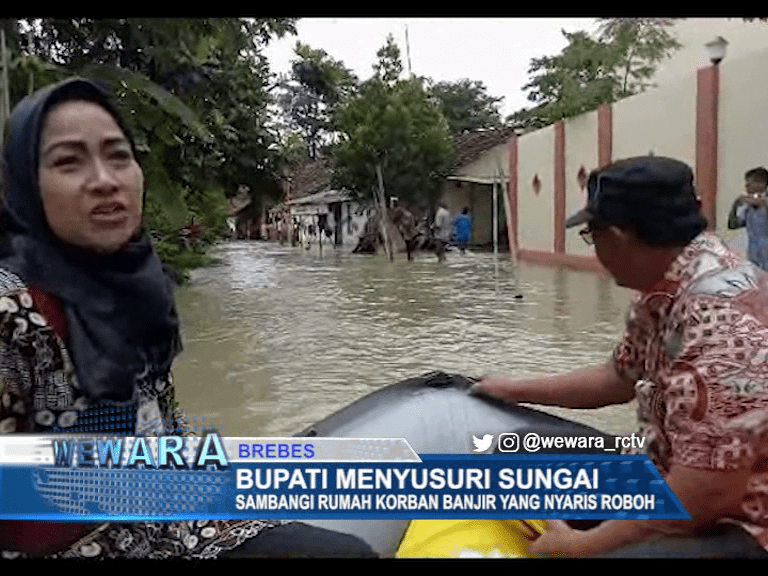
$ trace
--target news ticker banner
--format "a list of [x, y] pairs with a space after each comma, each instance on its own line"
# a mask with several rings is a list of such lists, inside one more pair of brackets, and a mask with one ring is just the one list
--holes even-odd
[[224, 438], [212, 433], [202, 437], [140, 437], [0, 436], [0, 519], [98, 522], [222, 519], [302, 520], [320, 519], [691, 519], [647, 457], [610, 454], [501, 454], [417, 455], [404, 439], [279, 438]]

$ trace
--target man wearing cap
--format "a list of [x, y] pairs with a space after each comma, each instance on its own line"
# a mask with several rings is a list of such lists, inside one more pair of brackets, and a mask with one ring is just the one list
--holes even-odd
[[728, 229], [736, 229], [745, 226], [747, 237], [747, 259], [764, 270], [768, 270], [768, 206], [766, 202], [766, 195], [768, 191], [768, 170], [762, 167], [748, 170], [745, 175], [745, 188], [746, 194], [737, 198], [733, 204], [728, 219]]
[[646, 440], [644, 449], [691, 516], [691, 521], [606, 521], [589, 530], [574, 530], [563, 521], [550, 521], [550, 529], [531, 544], [532, 553], [549, 556], [678, 557], [768, 557], [768, 329], [768, 275], [729, 251], [706, 227], [694, 189], [692, 170], [682, 162], [662, 157], [639, 157], [620, 161], [589, 175], [587, 207], [567, 220], [566, 227], [582, 225], [581, 236], [595, 248], [598, 259], [618, 284], [639, 291], [629, 313], [625, 334], [607, 364], [564, 374], [517, 380], [486, 376], [475, 385], [474, 392], [514, 402], [527, 402], [576, 408], [594, 408], [638, 400], [639, 433]]

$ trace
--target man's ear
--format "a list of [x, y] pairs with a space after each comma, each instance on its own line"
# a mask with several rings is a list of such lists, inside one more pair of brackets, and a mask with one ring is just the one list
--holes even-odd
[[620, 228], [612, 225], [608, 229], [609, 233], [619, 240], [626, 241], [630, 233], [629, 231]]
[[608, 233], [612, 235], [619, 246], [627, 246], [636, 243], [637, 237], [634, 231], [630, 228], [620, 228], [617, 226], [609, 226]]

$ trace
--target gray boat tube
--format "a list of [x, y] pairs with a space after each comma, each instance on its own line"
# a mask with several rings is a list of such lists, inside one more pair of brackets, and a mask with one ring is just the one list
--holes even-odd
[[[472, 436], [510, 432], [571, 436], [603, 436], [606, 445], [613, 445], [612, 437], [594, 429], [531, 408], [507, 404], [470, 394], [471, 378], [435, 372], [401, 382], [373, 392], [297, 434], [302, 437], [406, 438], [417, 454], [463, 454], [472, 452]], [[309, 520], [285, 524], [263, 532], [227, 556], [247, 558], [304, 557], [322, 558], [337, 557], [394, 557], [409, 524], [407, 520]], [[612, 556], [627, 558], [768, 558], [768, 554], [741, 528], [731, 525], [726, 532], [703, 537], [671, 538], [640, 543]], [[561, 449], [548, 452], [590, 452], [586, 450]], [[573, 527], [588, 528], [583, 522], [569, 522]]]
[[[473, 381], [463, 376], [435, 372], [400, 382], [378, 390], [368, 395], [297, 434], [304, 437], [375, 438], [405, 438], [417, 454], [471, 454], [473, 447], [472, 437], [509, 432], [525, 433], [534, 432], [544, 435], [602, 436], [608, 445], [612, 438], [597, 430], [527, 407], [507, 404], [468, 393]], [[409, 524], [408, 520], [305, 520], [301, 523], [337, 532], [353, 535], [363, 540], [380, 556], [389, 557], [394, 555]], [[576, 450], [560, 449], [549, 452], [576, 452]]]

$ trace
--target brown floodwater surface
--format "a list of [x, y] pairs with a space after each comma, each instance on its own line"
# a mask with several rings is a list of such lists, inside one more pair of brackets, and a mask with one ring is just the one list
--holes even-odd
[[[595, 274], [521, 263], [519, 270], [519, 290], [524, 298], [516, 299], [516, 281], [508, 255], [488, 252], [448, 253], [446, 263], [438, 264], [434, 254], [419, 254], [409, 263], [403, 253], [390, 262], [384, 255], [353, 255], [349, 246], [308, 250], [270, 242], [242, 241], [219, 244], [212, 253], [220, 263], [193, 271], [191, 282], [175, 291], [183, 328], [185, 349], [173, 366], [179, 401], [197, 425], [215, 424], [226, 436], [289, 436], [370, 392], [395, 382], [435, 370], [474, 376], [493, 374], [527, 377], [543, 373], [556, 373], [606, 361], [621, 335], [631, 292], [616, 286], [611, 279]], [[595, 410], [543, 409], [617, 435], [635, 430], [635, 407], [634, 403]]]

